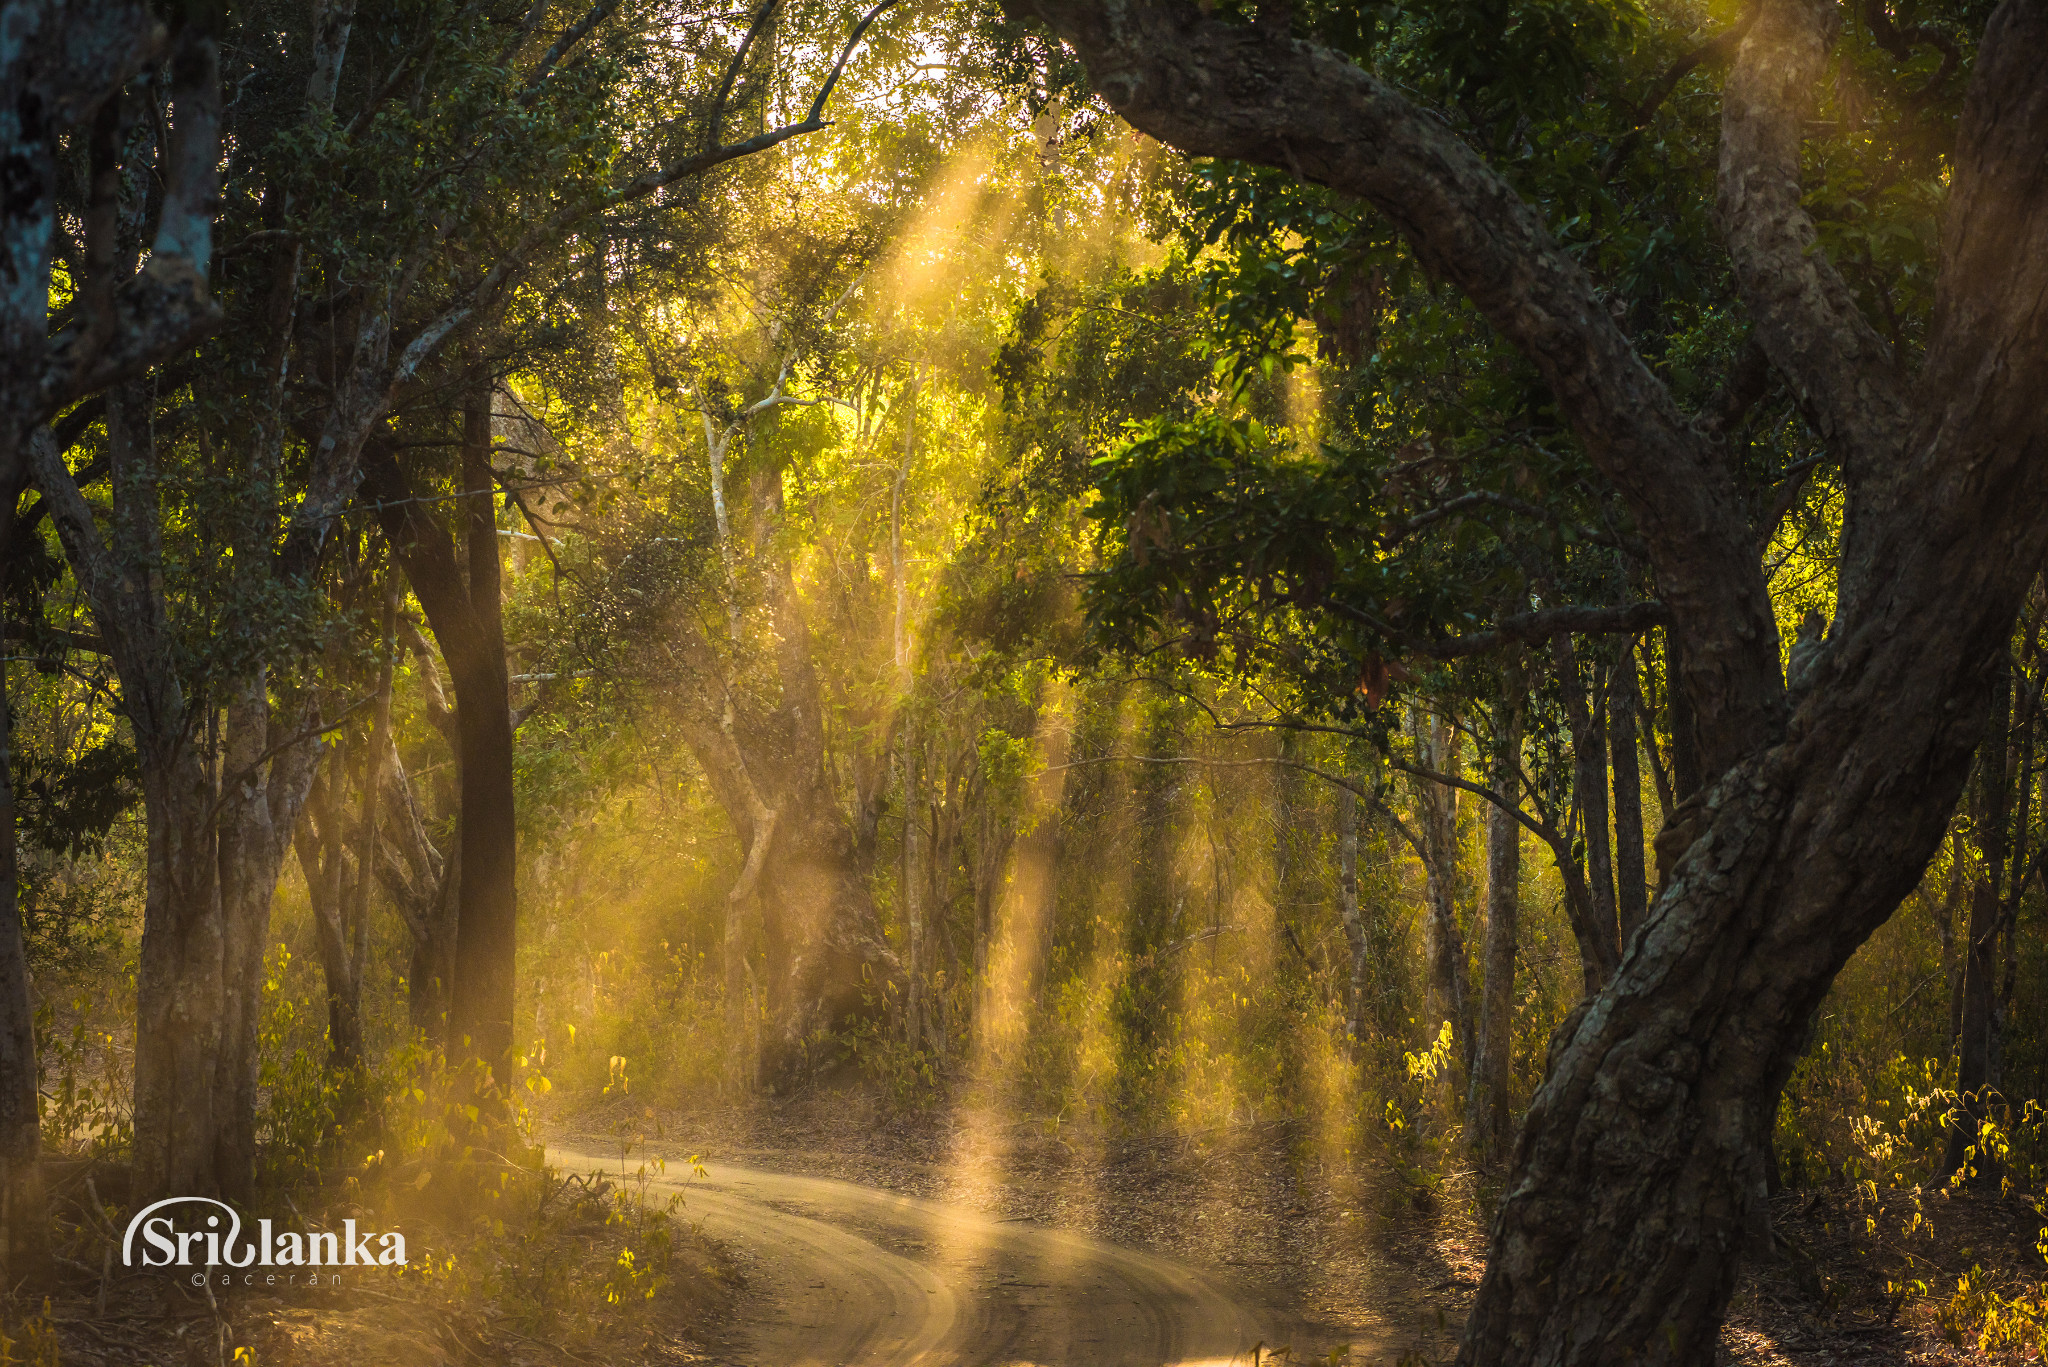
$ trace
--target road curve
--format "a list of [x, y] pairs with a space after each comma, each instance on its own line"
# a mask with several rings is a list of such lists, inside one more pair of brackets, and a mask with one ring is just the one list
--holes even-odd
[[[994, 1219], [979, 1212], [831, 1179], [789, 1175], [711, 1162], [701, 1180], [679, 1167], [654, 1181], [685, 1192], [684, 1216], [742, 1254], [750, 1282], [734, 1344], [734, 1361], [748, 1367], [1207, 1367], [1254, 1363], [1254, 1348], [1291, 1347], [1297, 1364], [1326, 1349], [1304, 1321], [1244, 1295], [1181, 1263], [1067, 1231]], [[561, 1169], [618, 1171], [617, 1159], [553, 1148], [548, 1161]]]

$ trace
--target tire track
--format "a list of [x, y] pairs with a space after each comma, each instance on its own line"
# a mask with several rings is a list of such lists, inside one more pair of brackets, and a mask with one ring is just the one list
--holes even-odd
[[[1255, 1345], [1291, 1347], [1297, 1364], [1328, 1348], [1299, 1317], [1248, 1296], [1185, 1264], [1069, 1231], [994, 1219], [976, 1211], [827, 1178], [796, 1176], [712, 1162], [701, 1181], [673, 1174], [652, 1178], [654, 1186], [685, 1192], [684, 1217], [740, 1252], [750, 1278], [733, 1347], [735, 1362], [747, 1367], [1211, 1367], [1253, 1362]], [[616, 1169], [597, 1155], [557, 1149], [549, 1161], [570, 1171]]]

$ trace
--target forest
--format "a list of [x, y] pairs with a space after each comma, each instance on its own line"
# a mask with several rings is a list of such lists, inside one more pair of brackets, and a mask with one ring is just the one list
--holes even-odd
[[0, 1364], [262, 1367], [1358, 1364], [1537, 1367], [2048, 1362], [2048, 0], [0, 0]]

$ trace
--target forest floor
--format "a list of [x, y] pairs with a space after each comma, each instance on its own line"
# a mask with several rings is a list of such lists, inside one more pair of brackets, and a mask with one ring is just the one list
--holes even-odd
[[[839, 1351], [878, 1324], [876, 1343], [931, 1347], [933, 1364], [1250, 1361], [1341, 1362], [1413, 1366], [1447, 1362], [1484, 1263], [1483, 1213], [1468, 1172], [1431, 1191], [1376, 1164], [1322, 1162], [1300, 1124], [1275, 1120], [1202, 1132], [1124, 1138], [940, 1107], [902, 1113], [855, 1089], [687, 1111], [624, 1104], [552, 1118], [546, 1130], [556, 1201], [494, 1221], [410, 1221], [422, 1247], [456, 1263], [430, 1276], [349, 1275], [340, 1289], [207, 1292], [155, 1274], [125, 1274], [72, 1260], [48, 1295], [19, 1287], [9, 1300], [0, 1361], [122, 1367], [553, 1367], [698, 1363], [782, 1367], [813, 1361], [877, 1367], [911, 1359]], [[1728, 1367], [1930, 1367], [2039, 1358], [1978, 1348], [1977, 1319], [1951, 1297], [1974, 1266], [1981, 1289], [2014, 1297], [2042, 1282], [2041, 1215], [2019, 1198], [1842, 1190], [1785, 1193], [1772, 1201], [1777, 1251], [1744, 1272], [1722, 1342]], [[616, 1199], [644, 1163], [665, 1160], [640, 1197], [654, 1206], [680, 1195], [678, 1231], [656, 1296], [608, 1304], [602, 1291], [623, 1246]], [[610, 1191], [561, 1178], [596, 1168], [611, 1173]]]
[[[648, 1113], [637, 1105], [560, 1121], [550, 1141], [550, 1162], [561, 1148], [595, 1156], [628, 1139], [627, 1170], [646, 1155], [659, 1155], [674, 1173], [689, 1159], [853, 1184], [1013, 1229], [1069, 1232], [1112, 1247], [1137, 1250], [1186, 1270], [1241, 1307], [1246, 1333], [1228, 1352], [1178, 1360], [1250, 1363], [1254, 1344], [1263, 1342], [1263, 1360], [1296, 1362], [1344, 1361], [1427, 1363], [1451, 1357], [1463, 1298], [1477, 1281], [1468, 1238], [1443, 1239], [1442, 1224], [1404, 1183], [1396, 1194], [1301, 1158], [1303, 1135], [1293, 1122], [1265, 1122], [1194, 1134], [1111, 1140], [1040, 1122], [945, 1111], [891, 1112], [864, 1093], [834, 1091], [740, 1107]], [[725, 1348], [748, 1367], [769, 1367], [747, 1349], [751, 1325], [780, 1319], [786, 1311], [750, 1286], [738, 1302], [739, 1321]], [[1124, 1356], [1064, 1355], [998, 1353], [990, 1362], [1121, 1364]], [[986, 1273], [964, 1290], [972, 1299], [1030, 1295], [1032, 1281], [1015, 1293]]]
[[[1201, 1133], [1114, 1139], [1084, 1135], [1037, 1120], [1005, 1120], [942, 1108], [895, 1112], [861, 1091], [823, 1091], [736, 1107], [652, 1111], [638, 1104], [558, 1120], [549, 1144], [615, 1164], [623, 1140], [627, 1170], [651, 1155], [686, 1173], [688, 1160], [846, 1183], [1013, 1226], [1070, 1231], [1165, 1258], [1197, 1274], [1285, 1333], [1292, 1363], [1319, 1361], [1348, 1343], [1351, 1363], [1447, 1363], [1484, 1264], [1484, 1221], [1467, 1172], [1430, 1194], [1390, 1173], [1316, 1161], [1298, 1123], [1274, 1120]], [[1849, 1190], [1787, 1193], [1772, 1200], [1777, 1252], [1742, 1274], [1719, 1359], [1732, 1367], [1917, 1367], [2007, 1360], [1943, 1323], [1943, 1309], [1960, 1276], [1981, 1265], [1988, 1285], [2009, 1295], [2041, 1280], [2040, 1215], [2019, 1198], [1927, 1195], [1910, 1234], [1908, 1202], [1880, 1206]], [[736, 1300], [731, 1331], [712, 1338], [714, 1359], [769, 1367], [746, 1352], [748, 1326], [789, 1316], [744, 1248], [727, 1250], [750, 1284]], [[786, 1213], [855, 1224], [859, 1218], [803, 1200], [783, 1200]], [[985, 1278], [970, 1294], [1001, 1299], [1015, 1283]]]

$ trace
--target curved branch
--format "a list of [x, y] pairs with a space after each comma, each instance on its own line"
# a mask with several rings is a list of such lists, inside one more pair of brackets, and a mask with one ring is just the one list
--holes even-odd
[[1365, 200], [1389, 216], [1425, 270], [1458, 288], [1541, 375], [1591, 459], [1622, 495], [1648, 549], [1661, 592], [1687, 639], [1688, 686], [1699, 715], [1703, 759], [1718, 772], [1779, 731], [1785, 711], [1774, 618], [1747, 524], [1747, 509], [1716, 446], [1692, 424], [1623, 334], [1584, 269], [1557, 245], [1538, 210], [1440, 121], [1343, 55], [1273, 30], [1230, 23], [1171, 0], [1003, 0], [1008, 14], [1043, 20], [1083, 55], [1097, 89], [1132, 125], [1194, 155], [1254, 160]]

